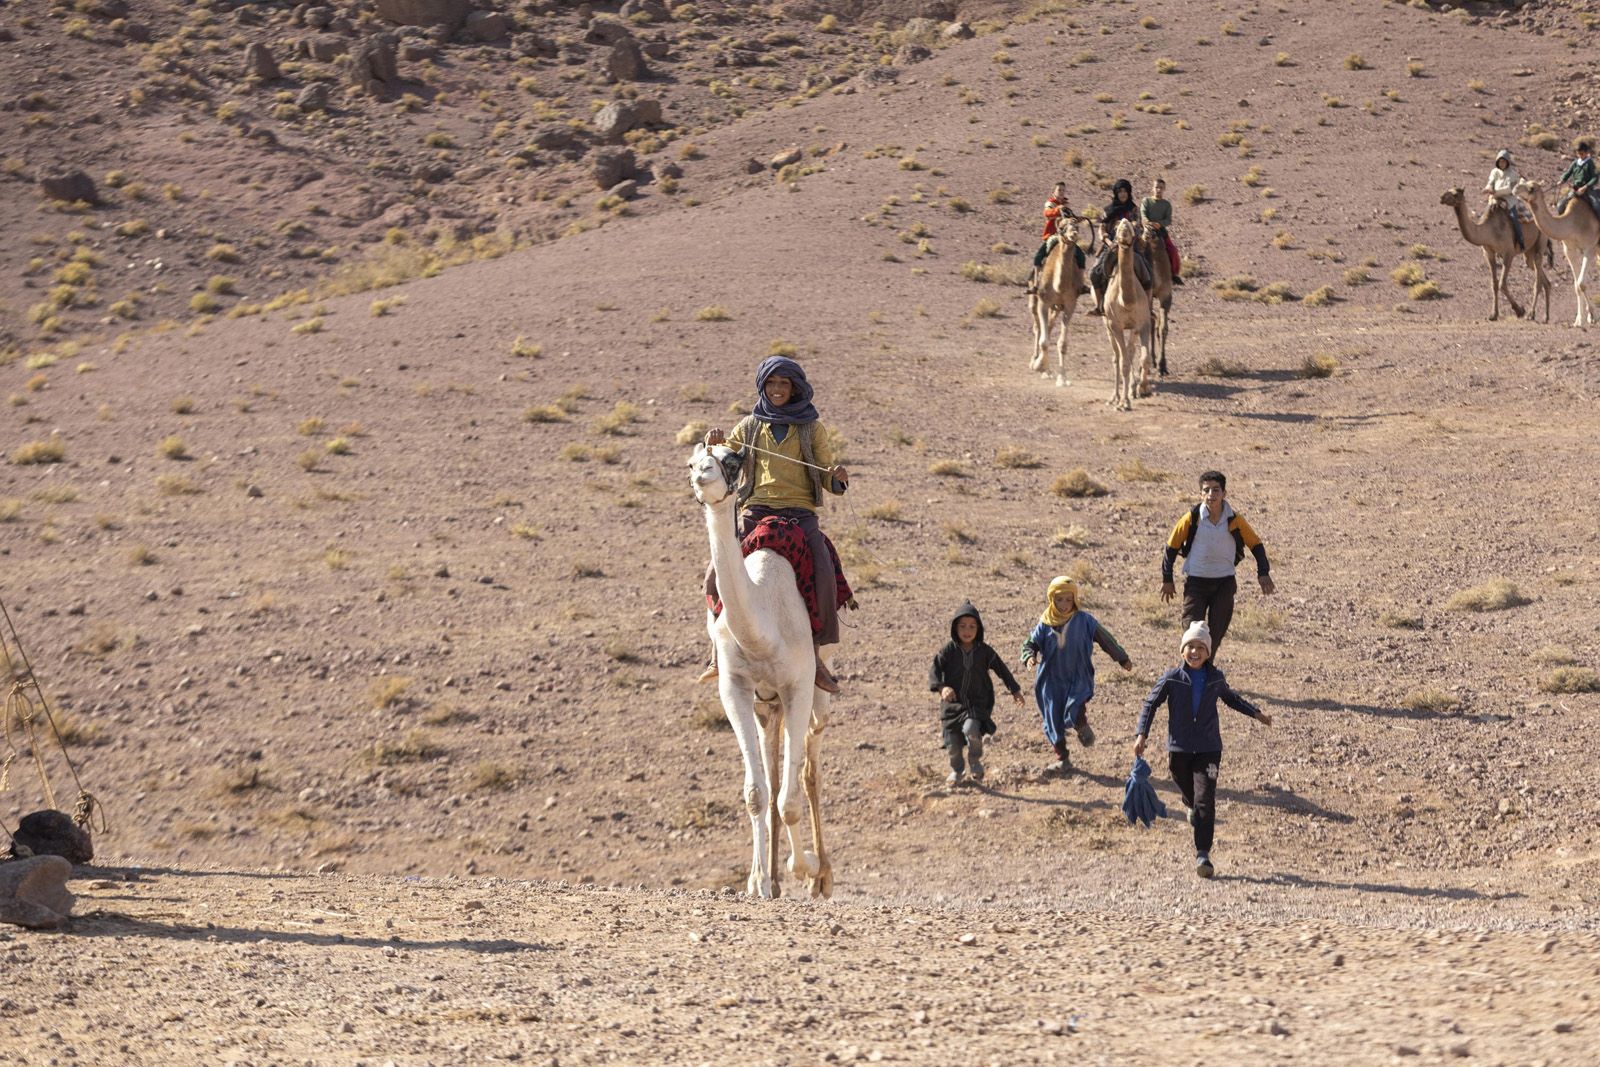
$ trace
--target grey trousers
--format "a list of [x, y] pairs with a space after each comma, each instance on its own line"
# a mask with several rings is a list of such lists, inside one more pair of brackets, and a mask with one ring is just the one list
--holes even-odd
[[969, 750], [974, 764], [980, 764], [983, 756], [984, 742], [981, 725], [973, 718], [969, 717], [964, 723], [961, 731], [965, 744], [953, 741], [946, 746], [952, 770], [959, 773], [965, 770], [966, 764], [963, 751], [964, 747]]

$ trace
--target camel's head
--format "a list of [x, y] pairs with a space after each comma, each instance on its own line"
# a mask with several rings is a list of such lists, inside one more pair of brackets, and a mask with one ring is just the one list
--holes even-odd
[[1453, 188], [1444, 192], [1441, 197], [1440, 202], [1442, 205], [1454, 207], [1459, 205], [1463, 202], [1464, 194], [1462, 188]]
[[1134, 239], [1135, 229], [1131, 219], [1125, 218], [1119, 221], [1116, 231], [1116, 242], [1120, 245], [1131, 245]]
[[1078, 219], [1074, 216], [1068, 216], [1062, 233], [1065, 241], [1076, 244], [1079, 238], [1079, 224]]
[[708, 449], [704, 444], [698, 444], [689, 461], [691, 473], [691, 486], [697, 499], [704, 505], [712, 505], [721, 502], [733, 493], [738, 483], [745, 456], [743, 450], [735, 450], [723, 445], [715, 445]]
[[1518, 182], [1513, 190], [1514, 194], [1525, 199], [1536, 198], [1543, 193], [1543, 187], [1541, 183], [1534, 180], [1525, 179]]

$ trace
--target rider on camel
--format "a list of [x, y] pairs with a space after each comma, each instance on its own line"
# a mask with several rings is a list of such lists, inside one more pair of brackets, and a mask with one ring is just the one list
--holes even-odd
[[1181, 259], [1170, 233], [1172, 206], [1165, 198], [1165, 180], [1157, 176], [1152, 183], [1151, 195], [1143, 199], [1140, 205], [1140, 215], [1142, 220], [1159, 234], [1163, 240], [1171, 268], [1171, 279], [1174, 286], [1184, 285], [1180, 276]]
[[[1040, 245], [1034, 256], [1032, 268], [1027, 285], [1027, 293], [1031, 295], [1036, 292], [1038, 276], [1051, 246], [1051, 238], [1058, 235], [1061, 221], [1072, 214], [1068, 201], [1065, 182], [1058, 182], [1053, 187], [1050, 195], [1044, 205], [1043, 212], [1044, 222]], [[1082, 263], [1082, 255], [1080, 250], [1079, 257], [1080, 267]]]
[[[1091, 282], [1097, 305], [1088, 313], [1101, 316], [1104, 311], [1104, 299], [1112, 265], [1117, 252], [1116, 231], [1120, 220], [1136, 218], [1137, 206], [1132, 197], [1132, 185], [1127, 179], [1118, 179], [1114, 185], [1113, 200], [1106, 206], [1101, 220], [1103, 247], [1091, 272]], [[1148, 261], [1135, 249], [1135, 273], [1141, 284], [1148, 290], [1152, 277]]]
[[1484, 189], [1491, 207], [1497, 202], [1507, 210], [1513, 229], [1516, 248], [1521, 251], [1525, 246], [1522, 228], [1523, 214], [1527, 209], [1514, 190], [1521, 180], [1512, 160], [1509, 150], [1502, 149], [1497, 155]]
[[1592, 142], [1586, 139], [1579, 141], [1576, 147], [1577, 157], [1564, 171], [1558, 180], [1558, 184], [1568, 184], [1571, 188], [1570, 194], [1561, 198], [1556, 207], [1557, 214], [1563, 212], [1571, 196], [1581, 196], [1600, 219], [1600, 197], [1596, 196], [1595, 187], [1600, 174], [1592, 157]]

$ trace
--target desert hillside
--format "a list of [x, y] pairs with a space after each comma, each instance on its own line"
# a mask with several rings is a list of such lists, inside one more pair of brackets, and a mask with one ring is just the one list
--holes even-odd
[[[1342, 1064], [1457, 1058], [1573, 1064], [1594, 1027], [1597, 819], [1589, 725], [1600, 708], [1594, 432], [1600, 361], [1557, 252], [1547, 322], [1491, 313], [1490, 273], [1440, 196], [1459, 186], [1473, 210], [1496, 149], [1549, 189], [1592, 120], [1585, 4], [1182, 4], [523, 4], [442, 29], [395, 28], [378, 5], [100, 3], [0, 7], [8, 144], [0, 256], [9, 422], [0, 506], [1, 591], [81, 774], [108, 816], [71, 933], [0, 933], [26, 985], [0, 999], [0, 1049], [20, 1062], [680, 1062], [1064, 1058], [1118, 1063], [1140, 1053]], [[803, 362], [853, 475], [823, 516], [862, 603], [849, 617], [821, 774], [834, 900], [743, 902], [750, 847], [738, 751], [704, 666], [705, 517], [687, 489], [688, 443], [750, 407], [755, 363], [778, 351]], [[1177, 655], [1178, 611], [1158, 600], [1160, 545], [1209, 466], [1269, 545], [1277, 594], [1244, 575], [1223, 666], [1276, 727], [1225, 717], [1215, 881], [1197, 881], [1182, 820], [1130, 830], [1118, 810], [1139, 699]], [[1063, 387], [1032, 372], [1024, 279], [1045, 192], [1060, 179], [1079, 208], [1165, 176], [1188, 280], [1173, 300], [1168, 375], [1128, 413], [1111, 410], [1110, 344], [1098, 318], [1072, 319]], [[1102, 659], [1091, 715], [1101, 740], [1050, 779], [1036, 711], [1003, 703], [985, 787], [948, 789], [927, 665], [967, 597], [1009, 661], [1063, 572], [1134, 658], [1130, 675]], [[0, 811], [7, 826], [44, 803], [23, 733]], [[99, 203], [48, 200], [37, 179], [68, 167], [92, 178]], [[396, 77], [355, 79], [351, 56], [396, 33]], [[279, 77], [241, 74], [249, 45], [267, 45]], [[46, 746], [52, 781], [70, 806], [71, 776]], [[1519, 260], [1509, 287], [1526, 304], [1533, 279]]]

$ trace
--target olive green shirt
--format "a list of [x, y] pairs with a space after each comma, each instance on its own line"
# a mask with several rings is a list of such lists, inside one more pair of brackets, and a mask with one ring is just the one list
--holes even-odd
[[[756, 505], [777, 509], [798, 508], [817, 511], [809, 469], [801, 464], [800, 427], [790, 426], [781, 443], [774, 439], [770, 424], [758, 421], [759, 428], [748, 442], [765, 451], [756, 452], [754, 459], [753, 492], [745, 506]], [[814, 424], [812, 440], [813, 457], [819, 467], [830, 468], [836, 464], [828, 433], [819, 421]], [[737, 426], [727, 439], [728, 446], [736, 450], [748, 443]], [[825, 489], [832, 491], [831, 478], [823, 474], [822, 482]]]
[[1151, 222], [1159, 224], [1163, 229], [1170, 228], [1172, 217], [1172, 207], [1169, 201], [1163, 198], [1147, 197], [1141, 201], [1140, 209], [1141, 217]]

